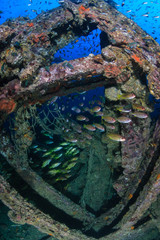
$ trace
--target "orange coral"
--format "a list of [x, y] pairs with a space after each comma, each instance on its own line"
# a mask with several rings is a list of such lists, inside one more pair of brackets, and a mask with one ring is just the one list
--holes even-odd
[[14, 111], [16, 107], [16, 105], [17, 105], [15, 101], [11, 99], [12, 100], [6, 99], [1, 99], [0, 102], [0, 111], [3, 111], [7, 113], [8, 114]]
[[32, 23], [27, 23], [27, 26], [32, 27], [35, 25]]
[[107, 66], [106, 66], [104, 70], [104, 76], [107, 76], [105, 77], [110, 78], [117, 77], [121, 72], [117, 66], [111, 64]]
[[160, 174], [157, 175], [157, 180], [159, 180], [160, 178]]
[[128, 197], [128, 199], [131, 199], [133, 196], [134, 195], [130, 193]]
[[131, 55], [131, 56], [136, 62], [141, 63], [142, 63], [142, 60], [135, 54]]
[[24, 137], [30, 140], [32, 140], [32, 136], [31, 138], [27, 132], [25, 135], [24, 133]]
[[76, 215], [78, 212], [77, 211], [73, 211], [72, 214], [72, 215]]
[[35, 34], [31, 36], [34, 43], [37, 43], [41, 41], [42, 42], [46, 42], [47, 40], [47, 35], [46, 37], [45, 33], [41, 33], [39, 34]]
[[86, 12], [87, 12], [91, 9], [88, 8], [85, 8], [82, 4], [79, 8], [79, 14], [82, 15]]

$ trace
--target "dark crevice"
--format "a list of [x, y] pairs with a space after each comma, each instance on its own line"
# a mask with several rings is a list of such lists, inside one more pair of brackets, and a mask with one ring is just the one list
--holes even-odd
[[0, 42], [0, 49], [4, 50], [5, 47], [10, 44], [12, 40], [16, 35], [16, 33], [13, 33], [7, 37], [4, 41], [2, 39]]
[[88, 206], [86, 206], [86, 209], [97, 217], [101, 216], [103, 214], [110, 209], [114, 208], [120, 201], [121, 199], [117, 194], [114, 196], [109, 200], [107, 199], [106, 201], [100, 209], [101, 210], [95, 211]]
[[137, 78], [140, 79], [141, 83], [146, 86], [147, 86], [146, 72], [145, 74], [143, 68], [138, 65], [138, 64], [133, 61], [132, 60], [132, 64], [133, 66], [134, 72]]
[[[15, 79], [19, 79], [19, 76], [15, 74], [14, 75], [7, 77], [6, 76], [0, 79], [0, 87], [3, 87], [7, 85], [7, 83], [8, 83], [15, 80]], [[19, 68], [19, 74], [20, 72], [24, 67], [24, 65], [22, 62], [20, 65], [16, 66], [16, 68]], [[15, 70], [15, 66], [12, 70], [13, 73], [14, 68]], [[10, 65], [8, 64], [7, 64], [8, 66]]]
[[74, 81], [73, 79], [67, 82], [67, 84], [64, 83], [63, 85], [65, 85], [66, 90], [67, 88], [71, 88], [75, 87], [75, 88], [80, 86], [84, 86], [84, 87], [90, 83], [92, 83], [92, 84], [101, 82], [105, 83], [105, 77], [102, 75], [97, 75], [93, 76], [89, 78], [88, 79], [87, 81], [85, 77], [78, 81], [75, 79]]
[[111, 198], [111, 199], [107, 201], [107, 203], [102, 206], [100, 210], [96, 213], [96, 217], [98, 217], [102, 214], [109, 210], [110, 209], [114, 208], [121, 200], [121, 196], [120, 198], [118, 195], [117, 193], [116, 195]]
[[[134, 194], [133, 193], [133, 197], [129, 200], [127, 204], [121, 212], [113, 222], [107, 226], [106, 226], [99, 231], [98, 233], [98, 237], [102, 237], [108, 234], [112, 233], [114, 227], [120, 222], [123, 217], [129, 210], [130, 206], [134, 204], [139, 196], [141, 191], [142, 191], [144, 186], [148, 183], [148, 181], [151, 176], [153, 170], [155, 166], [156, 162], [158, 159], [160, 155], [160, 143], [159, 143], [156, 150], [154, 155], [152, 159], [149, 164], [145, 174], [142, 178], [141, 181], [138, 186]], [[147, 154], [146, 155], [147, 157]]]
[[0, 87], [1, 88], [5, 87], [8, 83], [13, 81], [19, 77], [15, 75], [14, 76], [2, 79], [1, 78]]
[[139, 227], [144, 224], [150, 220], [151, 220], [151, 217], [148, 215], [144, 217], [138, 221], [137, 222], [134, 226], [134, 230], [135, 229]]
[[101, 49], [102, 49], [108, 46], [110, 43], [108, 36], [109, 35], [105, 32], [103, 30], [100, 34], [100, 43]]
[[[91, 32], [97, 28], [97, 24], [96, 23], [92, 23], [88, 24], [88, 22], [84, 22], [83, 25], [80, 26], [75, 23], [75, 21], [70, 21], [72, 22], [67, 22], [67, 24], [65, 24], [59, 28], [53, 29], [53, 30], [56, 34], [56, 36], [52, 37], [52, 31], [49, 35], [50, 39], [52, 44], [57, 44], [57, 40], [62, 38], [62, 34], [64, 36], [68, 34], [69, 30], [72, 30], [73, 36], [76, 38], [83, 36], [86, 36]], [[77, 26], [74, 26], [75, 25]]]
[[3, 166], [3, 171], [7, 173], [3, 174], [5, 173], [1, 174], [6, 176], [3, 177], [7, 176], [7, 174], [11, 174], [11, 175], [7, 180], [12, 187], [16, 189], [16, 190], [24, 199], [27, 198], [27, 201], [31, 203], [37, 208], [54, 219], [54, 220], [67, 225], [67, 227], [71, 228], [72, 229], [76, 229], [80, 230], [84, 227], [82, 221], [76, 219], [63, 212], [63, 211], [55, 207], [47, 200], [40, 196], [27, 184], [5, 160], [1, 155], [0, 160], [0, 162]]

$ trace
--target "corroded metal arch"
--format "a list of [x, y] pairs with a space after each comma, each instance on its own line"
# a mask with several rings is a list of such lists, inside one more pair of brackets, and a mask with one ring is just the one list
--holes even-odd
[[[128, 61], [132, 61], [141, 72], [147, 76], [148, 84], [150, 92], [157, 98], [159, 98], [159, 69], [160, 54], [159, 45], [136, 24], [102, 1], [96, 4], [96, 8], [92, 6], [88, 7], [83, 5], [75, 5], [66, 0], [63, 8], [59, 8], [55, 10], [40, 14], [33, 20], [22, 18], [7, 22], [1, 25], [1, 33], [0, 37], [1, 55], [0, 81], [1, 85], [1, 109], [5, 111], [5, 101], [7, 101], [11, 108], [6, 109], [6, 113], [12, 111], [13, 106], [21, 101], [32, 102], [42, 98], [47, 99], [47, 94], [58, 92], [63, 86], [71, 89], [75, 85], [70, 83], [77, 78], [77, 84], [81, 85], [81, 80], [84, 79], [84, 83], [92, 82], [92, 76], [100, 75], [105, 77], [105, 81], [111, 84], [115, 82], [122, 83], [127, 80], [127, 67]], [[99, 28], [107, 34], [109, 43], [108, 48], [102, 51], [102, 55], [96, 56], [90, 56], [85, 58], [69, 61], [68, 65], [61, 63], [51, 65], [52, 56], [58, 50], [81, 35], [88, 33], [95, 28]], [[69, 64], [73, 65], [73, 69], [69, 67]], [[123, 62], [119, 60], [124, 56]]]
[[[123, 85], [129, 82], [132, 75], [141, 77], [144, 82], [147, 78], [150, 93], [158, 99], [160, 95], [159, 79], [160, 73], [160, 46], [135, 23], [127, 18], [109, 5], [103, 1], [88, 1], [88, 3], [80, 4], [76, 5], [68, 0], [64, 0], [63, 6], [57, 9], [40, 14], [33, 20], [23, 18], [19, 18], [5, 23], [0, 26], [0, 46], [1, 50], [0, 59], [0, 107], [2, 122], [6, 119], [7, 115], [25, 105], [44, 102], [54, 95], [64, 95], [79, 90], [90, 89], [96, 86], [103, 85], [107, 87], [116, 86], [123, 90]], [[1, 153], [29, 185], [52, 204], [82, 224], [81, 231], [70, 229], [62, 224], [52, 220], [36, 210], [35, 214], [39, 220], [31, 219], [31, 215], [28, 211], [22, 220], [22, 216], [15, 205], [25, 201], [1, 178], [1, 200], [12, 209], [10, 216], [15, 222], [25, 222], [34, 225], [47, 233], [52, 234], [59, 239], [94, 239], [98, 236], [101, 239], [125, 239], [129, 236], [135, 237], [138, 232], [145, 232], [145, 229], [149, 229], [153, 226], [152, 215], [143, 229], [134, 229], [138, 221], [142, 219], [144, 215], [154, 201], [155, 202], [160, 192], [159, 162], [160, 130], [160, 124], [158, 120], [151, 141], [147, 146], [148, 137], [138, 135], [138, 131], [125, 127], [122, 131], [131, 131], [131, 137], [127, 139], [134, 144], [136, 137], [140, 138], [140, 146], [146, 143], [142, 156], [139, 157], [125, 156], [125, 149], [122, 147], [124, 175], [115, 183], [115, 189], [122, 199], [115, 207], [96, 218], [89, 212], [73, 202], [45, 183], [27, 164], [24, 166], [20, 159], [15, 159], [16, 154], [10, 141], [5, 132], [1, 131]], [[55, 52], [81, 35], [87, 34], [97, 27], [104, 32], [107, 37], [107, 46], [103, 48], [101, 54], [95, 56], [91, 54], [87, 57], [51, 65], [52, 57]], [[135, 165], [141, 157], [145, 159], [140, 166]], [[45, 229], [44, 227], [44, 219], [49, 222]], [[149, 93], [146, 85], [144, 92], [146, 95]], [[129, 172], [130, 167], [135, 174], [134, 176]], [[32, 209], [31, 204], [27, 204], [28, 209]], [[91, 230], [95, 233], [91, 236], [89, 230]], [[25, 211], [25, 203], [21, 212]], [[127, 164], [130, 158], [133, 162]], [[134, 147], [131, 151], [132, 154], [135, 149]], [[146, 121], [147, 127], [150, 123]], [[43, 187], [47, 191], [42, 191]], [[126, 190], [126, 183], [128, 187]]]

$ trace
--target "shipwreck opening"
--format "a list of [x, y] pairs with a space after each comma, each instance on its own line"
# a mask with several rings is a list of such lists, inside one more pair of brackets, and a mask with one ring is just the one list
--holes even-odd
[[51, 43], [54, 47], [54, 45], [58, 46], [62, 46], [63, 44], [63, 47], [68, 43], [72, 41], [76, 38], [83, 36], [87, 36], [91, 32], [97, 28], [97, 24], [96, 23], [92, 23], [85, 21], [87, 22], [83, 22], [83, 24], [79, 25], [79, 23], [74, 21], [69, 21], [71, 22], [67, 22], [64, 26], [63, 24], [60, 28], [52, 29], [51, 34], [50, 32], [49, 36], [51, 40]]
[[[83, 189], [85, 185], [87, 175], [88, 158], [91, 158], [91, 163], [93, 157], [89, 156], [94, 154], [91, 149], [96, 147], [94, 142], [94, 138], [100, 139], [100, 134], [104, 132], [105, 130], [102, 123], [100, 107], [102, 111], [105, 103], [104, 92], [104, 86], [87, 92], [76, 93], [63, 97], [55, 97], [48, 102], [48, 103], [37, 110], [39, 116], [38, 125], [35, 129], [36, 137], [32, 145], [29, 159], [30, 165], [34, 170], [43, 177], [43, 179], [77, 203], [81, 202], [80, 198], [83, 193]], [[103, 211], [99, 209], [95, 211], [86, 203], [86, 208], [95, 214], [99, 214]], [[107, 203], [103, 204], [99, 207], [106, 210], [108, 200], [104, 200], [102, 201]], [[97, 124], [97, 130], [95, 133], [96, 128], [93, 126]], [[96, 165], [98, 164], [97, 160], [94, 160]], [[110, 193], [105, 193], [106, 196]], [[110, 189], [109, 191], [114, 191]]]
[[[64, 195], [96, 217], [101, 219], [106, 212], [111, 211], [118, 205], [120, 205], [126, 190], [119, 191], [119, 180], [121, 185], [128, 174], [132, 176], [135, 168], [134, 163], [127, 166], [128, 157], [135, 159], [135, 151], [140, 148], [135, 141], [136, 137], [142, 138], [139, 144], [144, 144], [144, 140], [142, 136], [146, 131], [149, 138], [150, 118], [145, 121], [133, 115], [135, 108], [143, 107], [139, 103], [140, 99], [136, 97], [129, 99], [125, 99], [124, 92], [119, 94], [119, 90], [113, 83], [112, 87], [106, 84], [102, 87], [98, 87], [92, 90], [76, 92], [65, 96], [54, 96], [45, 103], [27, 106], [18, 110], [12, 118], [10, 124], [11, 138], [20, 159], [18, 168], [23, 169], [27, 167], [26, 163], [36, 173], [47, 183], [52, 186]], [[104, 223], [104, 218], [98, 228], [93, 226], [88, 230], [83, 230], [83, 221], [76, 220], [75, 228], [80, 229], [89, 236], [93, 236], [97, 238], [116, 231], [114, 229], [128, 211], [130, 205], [134, 203], [138, 196], [135, 192], [126, 203], [119, 213], [105, 228]], [[69, 215], [62, 211], [56, 206], [52, 205], [56, 213], [54, 217], [59, 222], [63, 221], [69, 228], [74, 228], [71, 220], [75, 217]], [[126, 141], [121, 143], [118, 139], [112, 142], [115, 132], [119, 137], [124, 136]], [[129, 118], [129, 123], [118, 121], [121, 116]], [[144, 90], [146, 86], [142, 84], [140, 89]], [[140, 157], [144, 159], [145, 149]], [[53, 212], [52, 208], [50, 204], [49, 212]], [[30, 185], [32, 186], [32, 180], [29, 180]], [[76, 211], [73, 215], [78, 215]], [[45, 205], [46, 200], [42, 201]], [[145, 106], [145, 112], [148, 106]], [[145, 141], [150, 139], [146, 137]], [[132, 184], [132, 181], [127, 184]], [[44, 212], [45, 209], [41, 208]]]
[[101, 53], [101, 49], [102, 47], [101, 43], [102, 43], [101, 39], [102, 31], [96, 28], [88, 33], [88, 34], [83, 35], [82, 32], [79, 38], [77, 38], [73, 41], [64, 47], [58, 50], [54, 55], [53, 61], [52, 64], [55, 63], [59, 63], [64, 61], [67, 60], [67, 61], [72, 60], [79, 58], [86, 57], [90, 54], [92, 54], [97, 55]]
[[71, 217], [71, 216], [60, 210], [54, 206], [48, 201], [42, 197], [35, 191], [33, 189], [30, 185], [26, 183], [8, 162], [6, 162], [2, 155], [1, 157], [0, 162], [0, 172], [3, 177], [10, 183], [10, 185], [18, 191], [25, 200], [26, 198], [28, 202], [34, 204], [32, 205], [36, 207], [56, 220], [62, 223], [65, 223], [69, 228], [74, 229], [81, 229], [81, 231], [83, 227], [83, 223]]

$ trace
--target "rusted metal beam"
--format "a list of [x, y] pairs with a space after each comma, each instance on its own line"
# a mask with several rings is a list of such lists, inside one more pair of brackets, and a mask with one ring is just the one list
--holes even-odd
[[[5, 157], [8, 162], [22, 178], [25, 182], [29, 184], [31, 188], [35, 190], [39, 195], [46, 199], [57, 208], [61, 210], [70, 216], [72, 216], [74, 219], [86, 224], [91, 223], [95, 218], [93, 215], [86, 210], [81, 207], [77, 204], [76, 204], [68, 198], [51, 186], [46, 182], [35, 172], [31, 169], [27, 161], [28, 161], [28, 155], [26, 155], [26, 151], [28, 147], [26, 143], [23, 149], [19, 147], [18, 152], [17, 152], [9, 139], [9, 137], [7, 137], [5, 131], [0, 137], [2, 142], [0, 150], [2, 155]], [[23, 134], [22, 137], [23, 139]]]
[[10, 220], [17, 224], [28, 224], [32, 225], [42, 232], [46, 233], [49, 235], [59, 239], [73, 240], [88, 239], [86, 236], [78, 231], [69, 229], [66, 225], [58, 222], [52, 219], [49, 215], [45, 214], [40, 210], [36, 208], [33, 204], [29, 203], [12, 187], [10, 185], [0, 174], [0, 199], [5, 205], [9, 207], [10, 211], [8, 213]]
[[[133, 21], [129, 20], [117, 11], [102, 1], [98, 3], [96, 7], [87, 7], [83, 5], [75, 5], [66, 1], [67, 7], [41, 14], [31, 22], [29, 19], [17, 19], [12, 22], [7, 22], [1, 26], [1, 42], [5, 45], [5, 49], [1, 51], [0, 74], [2, 87], [0, 92], [1, 108], [0, 110], [9, 113], [14, 110], [14, 106], [18, 103], [23, 101], [30, 102], [36, 98], [37, 101], [45, 96], [47, 92], [52, 93], [58, 92], [64, 86], [70, 86], [71, 88], [81, 83], [82, 78], [84, 83], [88, 83], [90, 77], [90, 85], [96, 75], [103, 75], [109, 83], [119, 83], [118, 78], [125, 79], [126, 82], [129, 78], [125, 72], [130, 61], [137, 72], [137, 69], [147, 77], [150, 91], [156, 98], [159, 98], [159, 71], [158, 67], [160, 63], [160, 48], [153, 38], [148, 35], [139, 27]], [[58, 64], [51, 65], [51, 57], [55, 51], [77, 37], [81, 33], [75, 34], [75, 29], [82, 28], [82, 36], [84, 31], [84, 23], [88, 25], [88, 32], [96, 26], [106, 33], [108, 37], [109, 46], [106, 53], [102, 51], [102, 56], [92, 56]], [[64, 29], [66, 25], [70, 28], [64, 32], [59, 30]], [[18, 22], [19, 23], [17, 29], [13, 31]], [[10, 107], [9, 110], [6, 106], [6, 101]], [[57, 42], [61, 38], [61, 43]], [[47, 68], [42, 67], [47, 65]], [[39, 26], [41, 22], [41, 29]]]

